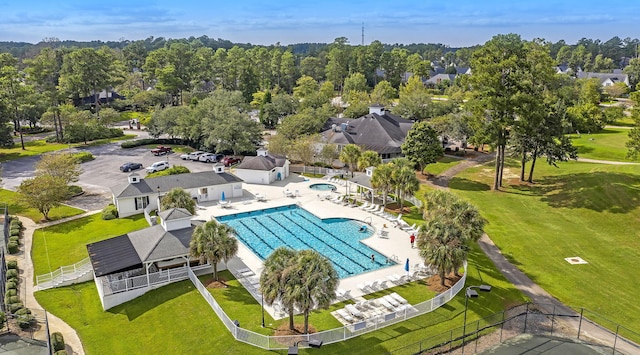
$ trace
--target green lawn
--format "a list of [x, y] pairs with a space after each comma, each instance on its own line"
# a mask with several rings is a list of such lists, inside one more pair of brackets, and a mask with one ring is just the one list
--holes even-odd
[[269, 353], [241, 342], [235, 341], [226, 328], [189, 280], [168, 285], [107, 311], [103, 312], [94, 282], [90, 282], [72, 286], [36, 292], [35, 296], [39, 304], [55, 315], [63, 319], [79, 333], [86, 354], [265, 354]]
[[458, 159], [450, 157], [445, 156], [441, 158], [436, 163], [427, 165], [427, 166], [424, 170], [425, 173], [433, 175], [439, 175], [443, 172], [464, 161], [464, 159]]
[[[503, 192], [491, 192], [490, 188], [493, 176], [493, 163], [465, 171], [451, 181], [450, 187], [457, 193], [467, 198], [479, 207], [483, 215], [489, 221], [486, 231], [506, 256], [537, 283], [561, 301], [570, 306], [586, 308], [639, 332], [640, 316], [640, 306], [635, 299], [638, 288], [635, 271], [640, 260], [640, 234], [636, 224], [640, 217], [640, 166], [615, 166], [571, 162], [561, 164], [559, 169], [543, 164], [537, 165], [534, 185], [505, 186]], [[570, 265], [563, 258], [578, 256], [588, 261], [587, 265]], [[505, 176], [517, 175], [517, 168], [505, 171]]]
[[570, 135], [574, 146], [577, 147], [579, 157], [593, 159], [619, 161], [633, 161], [626, 157], [627, 151], [625, 144], [628, 140], [629, 129], [604, 129], [603, 131], [592, 134], [588, 134], [582, 133], [579, 138], [576, 134]]
[[[37, 223], [40, 223], [43, 217], [41, 213], [37, 209], [28, 207], [27, 205], [19, 201], [19, 196], [16, 192], [4, 189], [0, 189], [0, 202], [6, 203], [9, 211], [9, 214], [27, 217]], [[50, 220], [56, 220], [80, 214], [85, 212], [79, 209], [65, 205], [61, 205], [50, 210], [49, 216]]]
[[[176, 353], [207, 354], [216, 349], [215, 353], [234, 354], [252, 354], [269, 353], [235, 340], [188, 280], [152, 291], [141, 297], [103, 312], [93, 282], [37, 292], [35, 297], [45, 309], [69, 323], [79, 334], [87, 354], [120, 353]], [[464, 303], [462, 293], [451, 302], [435, 311], [347, 341], [323, 346], [322, 354], [360, 354], [385, 353], [462, 326]], [[484, 317], [525, 301], [523, 295], [505, 280], [495, 267], [475, 246], [470, 254], [468, 285], [491, 284], [494, 290], [469, 303], [468, 322]], [[211, 289], [210, 291], [232, 319], [237, 319], [244, 328], [264, 334], [271, 334], [278, 325], [288, 320], [274, 321], [267, 313], [265, 320], [267, 327], [261, 328], [260, 305], [229, 273], [223, 272], [219, 275], [229, 280], [227, 289]], [[423, 282], [400, 285], [383, 293], [397, 292], [411, 302], [416, 303], [433, 297], [433, 292], [429, 291]], [[332, 306], [330, 310], [315, 312], [310, 316], [310, 324], [320, 330], [339, 327], [340, 323], [331, 316], [330, 312], [345, 305], [341, 303]], [[313, 354], [313, 350], [301, 350], [301, 353]], [[302, 322], [302, 318], [298, 315], [295, 322]], [[205, 279], [212, 277], [208, 275], [200, 278]]]
[[625, 116], [625, 117], [616, 121], [611, 124], [614, 126], [620, 126], [631, 127], [635, 126], [635, 122], [631, 117]]
[[22, 150], [20, 143], [16, 144], [11, 148], [0, 148], [0, 162], [16, 159], [29, 156], [38, 155], [48, 152], [70, 148], [72, 146], [76, 146], [76, 144], [68, 145], [70, 144], [54, 143], [48, 143], [44, 140], [35, 140], [37, 141], [25, 142], [25, 150]]
[[106, 221], [101, 219], [101, 214], [99, 213], [72, 221], [57, 225], [36, 230], [33, 237], [32, 256], [34, 267], [34, 276], [54, 271], [59, 267], [76, 263], [87, 257], [86, 244], [106, 239], [144, 228], [149, 226], [143, 215]]

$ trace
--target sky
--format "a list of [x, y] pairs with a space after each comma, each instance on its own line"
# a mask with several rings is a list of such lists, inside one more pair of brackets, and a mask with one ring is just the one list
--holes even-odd
[[0, 0], [0, 41], [20, 41], [36, 43], [46, 38], [83, 41], [98, 40], [137, 40], [151, 37], [182, 38], [206, 36], [228, 40], [236, 43], [269, 44], [285, 44], [309, 42], [331, 43], [337, 37], [347, 37], [350, 44], [360, 44], [362, 40], [362, 28], [364, 23], [364, 43], [369, 45], [374, 39], [386, 43], [440, 43], [453, 47], [469, 46], [484, 43], [497, 34], [516, 33], [526, 40], [541, 38], [554, 42], [563, 39], [571, 45], [582, 38], [608, 40], [614, 36], [622, 38], [640, 38], [640, 2], [636, 0], [610, 2], [587, 0], [452, 0], [392, 0], [380, 1], [340, 0], [309, 1], [273, 0], [200, 1], [190, 0], [110, 0], [102, 1]]

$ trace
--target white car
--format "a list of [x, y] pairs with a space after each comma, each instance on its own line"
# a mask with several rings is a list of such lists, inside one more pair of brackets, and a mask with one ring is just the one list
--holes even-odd
[[165, 170], [165, 169], [169, 168], [169, 162], [167, 161], [161, 161], [153, 163], [153, 164], [146, 168], [146, 172], [149, 173], [153, 173], [159, 171]]
[[195, 151], [187, 154], [183, 154], [179, 157], [183, 160], [195, 160], [197, 161], [199, 156], [206, 153], [207, 152], [199, 151]]
[[218, 162], [223, 156], [222, 154], [210, 153], [205, 153], [198, 156], [198, 160], [202, 162], [212, 163], [214, 162]]

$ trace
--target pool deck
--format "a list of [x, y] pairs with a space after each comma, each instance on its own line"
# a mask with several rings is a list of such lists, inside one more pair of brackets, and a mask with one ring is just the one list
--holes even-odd
[[[350, 218], [364, 222], [369, 222], [377, 230], [386, 225], [387, 235], [382, 239], [374, 232], [371, 237], [361, 241], [388, 258], [397, 260], [397, 264], [377, 270], [340, 280], [338, 288], [350, 291], [351, 298], [357, 298], [367, 293], [359, 289], [357, 285], [376, 280], [386, 280], [387, 287], [394, 286], [386, 277], [393, 274], [402, 275], [408, 274], [404, 269], [407, 257], [410, 262], [410, 272], [413, 273], [414, 265], [422, 262], [417, 248], [412, 249], [409, 238], [410, 234], [398, 228], [393, 227], [393, 223], [381, 217], [357, 208], [345, 206], [334, 203], [321, 197], [327, 194], [334, 196], [345, 193], [347, 189], [343, 186], [339, 186], [336, 192], [312, 190], [308, 186], [314, 183], [326, 183], [326, 180], [310, 178], [304, 179], [293, 173], [289, 178], [269, 185], [243, 184], [244, 197], [229, 199], [231, 205], [223, 207], [217, 203], [202, 204], [198, 209], [194, 219], [207, 220], [220, 216], [295, 204], [303, 208], [321, 218]], [[228, 263], [228, 268], [238, 276], [238, 271], [248, 268], [252, 271], [245, 273], [247, 285], [254, 284], [259, 276], [263, 266], [262, 261], [240, 242], [237, 256]], [[286, 315], [265, 305], [265, 309], [276, 319], [282, 318]], [[266, 201], [256, 201], [255, 195], [260, 195], [266, 197]], [[251, 292], [259, 303], [260, 297], [254, 288]], [[286, 190], [291, 191], [295, 197], [288, 197], [284, 194]], [[371, 292], [381, 289], [377, 288]]]

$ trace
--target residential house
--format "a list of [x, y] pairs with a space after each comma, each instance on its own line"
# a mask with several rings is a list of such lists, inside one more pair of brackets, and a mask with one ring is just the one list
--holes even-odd
[[576, 77], [580, 79], [583, 78], [590, 79], [594, 78], [598, 79], [603, 87], [611, 86], [617, 83], [623, 83], [627, 86], [630, 86], [629, 78], [628, 75], [623, 73], [619, 69], [613, 73], [603, 73], [585, 72], [581, 72], [577, 73]]
[[257, 150], [257, 156], [246, 156], [239, 165], [235, 167], [234, 174], [247, 183], [268, 185], [276, 181], [283, 180], [289, 176], [289, 171], [290, 161], [286, 157], [269, 153], [266, 149], [262, 148]]
[[[211, 272], [211, 265], [199, 265], [199, 260], [190, 257], [189, 246], [194, 229], [205, 221], [191, 220], [192, 216], [186, 209], [178, 208], [172, 208], [158, 213], [161, 223], [144, 229], [86, 245], [93, 270], [94, 279], [104, 311], [140, 296], [149, 291], [170, 283], [187, 279], [187, 265], [192, 266], [200, 273]], [[225, 268], [222, 263], [219, 268]]]
[[175, 188], [181, 188], [188, 192], [191, 196], [199, 202], [220, 200], [224, 194], [228, 198], [241, 197], [243, 193], [242, 186], [243, 179], [230, 173], [225, 172], [223, 164], [215, 164], [212, 171], [163, 176], [144, 179], [136, 173], [129, 174], [127, 183], [111, 187], [113, 202], [118, 211], [119, 217], [125, 217], [158, 209], [159, 205], [159, 199], [166, 193]]
[[404, 119], [398, 116], [391, 114], [385, 110], [384, 106], [378, 105], [373, 105], [369, 107], [369, 114], [356, 119], [335, 118], [331, 118], [326, 122], [321, 134], [323, 138], [324, 143], [336, 144], [339, 149], [349, 144], [354, 144], [359, 146], [366, 150], [371, 150], [376, 152], [380, 155], [382, 159], [390, 159], [402, 156], [401, 146], [413, 124], [413, 121]]

